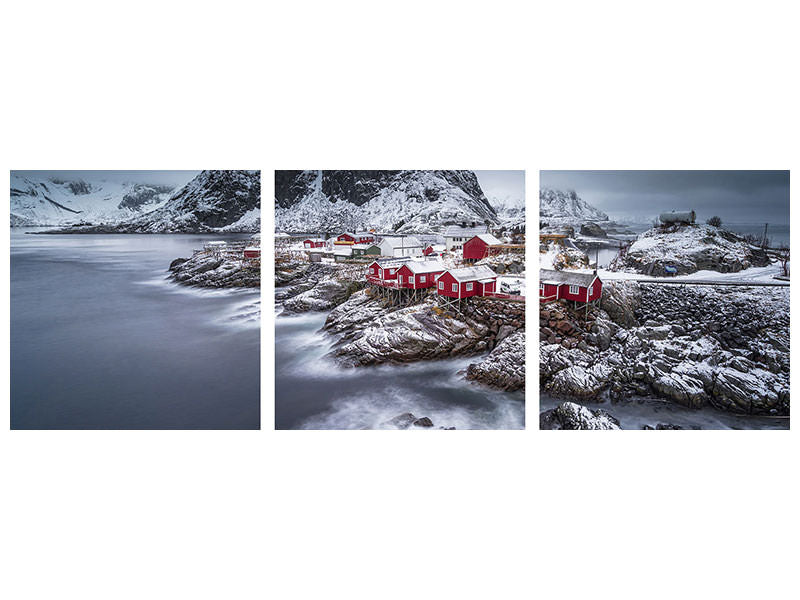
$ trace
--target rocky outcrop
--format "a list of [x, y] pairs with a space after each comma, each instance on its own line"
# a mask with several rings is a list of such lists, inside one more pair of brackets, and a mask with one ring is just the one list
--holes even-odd
[[245, 261], [217, 257], [204, 253], [197, 253], [191, 258], [178, 258], [172, 261], [169, 268], [170, 279], [184, 285], [212, 288], [229, 288], [240, 287], [255, 288], [260, 287], [260, 269]]
[[352, 292], [363, 287], [363, 283], [351, 282], [337, 276], [337, 265], [298, 262], [296, 263], [284, 263], [276, 267], [275, 282], [275, 302], [282, 305], [285, 314], [289, 314], [313, 311], [323, 311], [332, 309], [346, 300]]
[[470, 364], [467, 370], [467, 379], [477, 381], [491, 386], [509, 391], [525, 389], [525, 331], [517, 331], [503, 339], [487, 357], [479, 363]]
[[510, 253], [501, 253], [503, 254], [493, 255], [485, 258], [475, 263], [478, 265], [484, 265], [489, 267], [499, 274], [519, 274], [525, 272], [525, 258], [524, 254]]
[[620, 430], [619, 421], [603, 410], [593, 410], [572, 402], [564, 402], [555, 408], [544, 412], [540, 414], [540, 429], [547, 430]]
[[607, 234], [605, 230], [597, 224], [589, 222], [581, 225], [580, 232], [581, 235], [589, 237], [602, 238], [607, 238]]
[[386, 429], [398, 429], [402, 430], [419, 428], [422, 429], [430, 429], [434, 427], [434, 424], [429, 417], [423, 417], [419, 418], [411, 413], [402, 413], [381, 424], [381, 428]]
[[542, 388], [555, 395], [589, 399], [618, 398], [636, 395], [655, 395], [695, 409], [708, 405], [734, 412], [752, 414], [789, 414], [789, 346], [788, 289], [698, 286], [679, 287], [627, 282], [608, 282], [605, 286], [601, 309], [592, 309], [587, 316], [556, 302], [541, 308], [540, 333], [540, 381]]
[[710, 270], [724, 273], [737, 272], [752, 267], [762, 267], [770, 264], [770, 259], [764, 250], [752, 246], [741, 237], [724, 229], [707, 225], [692, 224], [656, 227], [641, 234], [625, 253], [614, 260], [611, 266], [613, 270], [627, 270], [654, 276], [665, 276], [667, 267], [674, 268], [678, 274], [687, 274], [702, 270]]
[[287, 299], [283, 303], [283, 308], [285, 313], [293, 313], [313, 311], [321, 311], [328, 310], [344, 301], [347, 296], [347, 288], [343, 283], [331, 278], [327, 278], [319, 281], [310, 288], [295, 295]]
[[[505, 345], [485, 366], [485, 370], [475, 366], [475, 379], [501, 388], [516, 389], [524, 382], [524, 306], [513, 303], [491, 300], [475, 301], [464, 314], [442, 312], [436, 305], [432, 296], [417, 304], [399, 308], [385, 305], [379, 297], [373, 297], [367, 289], [353, 294], [347, 301], [331, 311], [324, 326], [325, 330], [339, 335], [338, 343], [332, 354], [344, 366], [360, 366], [387, 363], [402, 363], [486, 353], [506, 341]], [[512, 357], [523, 364], [508, 365]]]

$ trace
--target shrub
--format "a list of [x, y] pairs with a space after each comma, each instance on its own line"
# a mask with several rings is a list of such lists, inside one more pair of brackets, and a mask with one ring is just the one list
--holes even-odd
[[722, 221], [720, 217], [718, 216], [712, 216], [712, 217], [708, 219], [706, 223], [709, 225], [716, 227], [720, 227], [722, 225]]

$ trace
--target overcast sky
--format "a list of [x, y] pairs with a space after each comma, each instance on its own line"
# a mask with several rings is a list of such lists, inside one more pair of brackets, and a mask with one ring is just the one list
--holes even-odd
[[181, 186], [187, 183], [201, 171], [138, 170], [119, 171], [115, 170], [60, 170], [26, 171], [12, 171], [21, 175], [33, 175], [38, 177], [57, 178], [68, 180], [81, 179], [88, 181], [104, 181], [129, 182]]
[[525, 172], [521, 170], [477, 170], [474, 171], [487, 198], [508, 199], [515, 200], [520, 203], [524, 203], [525, 195]]
[[575, 190], [581, 198], [616, 220], [654, 218], [663, 211], [695, 209], [699, 221], [704, 222], [709, 216], [718, 215], [727, 223], [762, 223], [789, 224], [789, 171], [541, 171], [540, 186], [563, 190]]

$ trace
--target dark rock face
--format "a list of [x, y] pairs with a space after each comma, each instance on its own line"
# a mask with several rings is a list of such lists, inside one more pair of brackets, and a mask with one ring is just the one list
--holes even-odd
[[[322, 172], [321, 192], [332, 202], [342, 201], [361, 206], [373, 198], [381, 190], [403, 178], [406, 171], [396, 170], [331, 170]], [[290, 207], [310, 192], [317, 179], [317, 171], [276, 171], [275, 181], [276, 204], [282, 208]], [[488, 211], [494, 214], [494, 210], [486, 198], [474, 173], [470, 171], [441, 170], [431, 172], [441, 177], [454, 186], [460, 188], [484, 204]], [[425, 199], [433, 201], [437, 197], [426, 197]], [[433, 189], [428, 194], [436, 194]]]
[[418, 418], [411, 413], [402, 413], [383, 423], [381, 427], [389, 429], [399, 429], [404, 430], [412, 428], [420, 428], [427, 429], [431, 428], [435, 425], [429, 417], [424, 417]]
[[592, 237], [606, 238], [608, 233], [595, 223], [590, 222], [582, 224], [580, 230], [580, 234], [585, 236]]

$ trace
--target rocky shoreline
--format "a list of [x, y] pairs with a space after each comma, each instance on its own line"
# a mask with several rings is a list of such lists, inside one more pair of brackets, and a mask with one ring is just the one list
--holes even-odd
[[169, 279], [179, 284], [198, 287], [213, 288], [260, 288], [260, 268], [252, 267], [240, 260], [218, 257], [203, 253], [198, 253], [190, 258], [178, 258], [172, 261], [169, 267]]
[[375, 296], [359, 282], [342, 282], [333, 276], [334, 265], [301, 264], [276, 270], [276, 303], [282, 304], [285, 315], [311, 311], [330, 311], [322, 330], [338, 338], [330, 355], [342, 368], [386, 364], [398, 364], [490, 353], [481, 361], [470, 365], [465, 374], [467, 379], [497, 388], [510, 391], [524, 389], [525, 382], [524, 305], [487, 299], [474, 301], [463, 314], [442, 311], [435, 303], [435, 294], [431, 294], [418, 303], [404, 307], [387, 306], [382, 298]]
[[633, 282], [606, 282], [600, 307], [591, 309], [586, 317], [582, 311], [571, 311], [564, 304], [551, 303], [540, 308], [540, 388], [557, 397], [599, 401], [637, 396], [657, 396], [694, 409], [707, 406], [742, 414], [789, 415], [789, 293], [787, 288], [690, 286], [666, 286]]

